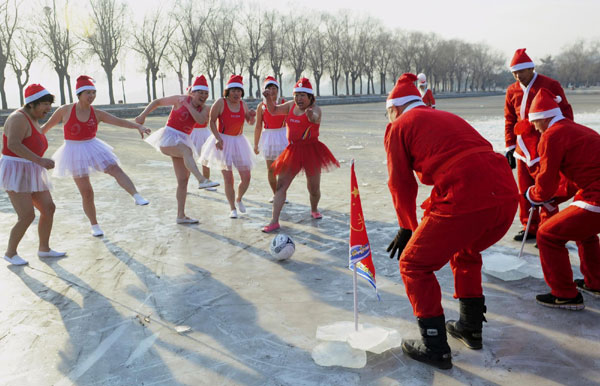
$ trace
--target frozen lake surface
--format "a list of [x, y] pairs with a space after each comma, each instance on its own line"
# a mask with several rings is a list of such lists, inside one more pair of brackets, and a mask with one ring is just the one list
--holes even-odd
[[[584, 295], [586, 310], [579, 312], [554, 310], [536, 305], [535, 294], [549, 292], [544, 280], [531, 275], [507, 282], [486, 274], [482, 275], [487, 308], [483, 350], [472, 351], [450, 337], [454, 368], [448, 371], [437, 370], [409, 359], [397, 348], [378, 354], [367, 353], [365, 368], [319, 367], [310, 354], [320, 342], [316, 337], [317, 326], [353, 320], [352, 273], [348, 268], [349, 161], [355, 157], [358, 181], [376, 268], [381, 303], [368, 283], [359, 281], [360, 322], [396, 329], [404, 339], [418, 337], [418, 329], [399, 274], [397, 260], [390, 261], [385, 250], [398, 228], [386, 182], [387, 174], [382, 140], [386, 122], [384, 104], [325, 106], [321, 137], [343, 165], [339, 170], [323, 175], [321, 209], [325, 219], [312, 221], [304, 177], [300, 176], [291, 187], [282, 218], [282, 231], [293, 237], [297, 250], [290, 260], [275, 263], [268, 252], [271, 236], [259, 232], [270, 216], [269, 192], [264, 162], [258, 162], [245, 202], [249, 212], [232, 221], [222, 187], [215, 192], [198, 191], [191, 182], [187, 208], [188, 215], [201, 219], [198, 226], [175, 225], [175, 177], [169, 160], [141, 141], [134, 131], [101, 126], [98, 136], [111, 145], [140, 192], [152, 203], [141, 208], [106, 175], [93, 176], [99, 222], [105, 232], [104, 238], [92, 238], [73, 180], [54, 179], [56, 210], [52, 247], [69, 252], [67, 259], [37, 259], [37, 228], [32, 225], [22, 242], [18, 252], [30, 261], [29, 267], [0, 267], [0, 385], [451, 385], [560, 384], [587, 385], [600, 384], [600, 300]], [[440, 99], [437, 106], [465, 117], [499, 150], [503, 148], [503, 97]], [[600, 95], [568, 95], [579, 122], [600, 129]], [[438, 272], [446, 318], [458, 317], [458, 302], [453, 299], [453, 276], [448, 266]], [[16, 217], [5, 193], [0, 191], [0, 246], [4, 248]], [[516, 219], [506, 236], [486, 254], [518, 255], [520, 244], [511, 240], [520, 227]], [[50, 155], [63, 142], [60, 128], [50, 132]], [[537, 249], [529, 242], [525, 248], [525, 261], [537, 262]], [[575, 277], [581, 277], [576, 249], [569, 245]], [[149, 119], [148, 125], [155, 131], [167, 121], [166, 117]], [[421, 186], [419, 203], [429, 195], [429, 188]], [[246, 127], [245, 136], [252, 138], [253, 128]]]

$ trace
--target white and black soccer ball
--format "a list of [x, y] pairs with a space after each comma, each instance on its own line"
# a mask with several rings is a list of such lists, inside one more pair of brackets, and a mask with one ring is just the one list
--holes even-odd
[[274, 237], [270, 245], [270, 252], [273, 257], [278, 261], [285, 260], [291, 257], [295, 251], [295, 244], [293, 240], [287, 234], [280, 233]]

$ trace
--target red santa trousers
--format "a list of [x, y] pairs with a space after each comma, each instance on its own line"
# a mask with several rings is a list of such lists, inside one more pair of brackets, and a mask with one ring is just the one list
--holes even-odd
[[462, 215], [441, 216], [434, 213], [426, 216], [416, 229], [400, 258], [400, 271], [407, 295], [413, 307], [414, 315], [419, 318], [428, 318], [443, 315], [441, 303], [441, 291], [434, 273], [450, 262], [454, 277], [455, 289], [454, 298], [473, 298], [482, 296], [481, 275], [482, 258], [480, 252], [488, 248], [504, 236], [513, 222], [518, 203], [516, 199], [512, 201], [501, 201], [494, 207]]
[[[531, 174], [525, 162], [517, 159], [517, 179], [520, 196], [519, 201], [519, 218], [524, 230], [526, 227], [529, 216], [529, 210], [531, 205], [524, 195], [528, 188], [535, 185], [535, 179]], [[553, 215], [558, 212], [558, 208], [553, 211], [549, 211], [546, 207], [542, 206], [539, 210], [534, 210], [530, 226], [529, 233], [534, 234], [538, 231], [539, 224], [544, 222]]]
[[597, 235], [600, 231], [600, 214], [574, 206], [569, 206], [542, 224], [537, 232], [537, 240], [544, 277], [554, 296], [566, 298], [576, 297], [578, 291], [573, 281], [573, 275], [568, 251], [565, 245], [570, 239], [576, 241], [580, 260], [580, 268], [587, 286], [594, 289], [600, 289], [600, 242]]

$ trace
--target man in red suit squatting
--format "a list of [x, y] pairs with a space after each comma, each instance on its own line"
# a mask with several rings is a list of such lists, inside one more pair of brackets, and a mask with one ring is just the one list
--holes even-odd
[[[517, 167], [517, 175], [519, 191], [522, 195], [526, 189], [534, 183], [539, 161], [537, 150], [540, 135], [531, 125], [520, 125], [521, 130], [516, 130], [515, 125], [526, 118], [533, 98], [541, 87], [546, 88], [556, 95], [560, 96], [562, 100], [559, 106], [564, 116], [573, 120], [573, 111], [566, 98], [562, 87], [559, 82], [534, 71], [534, 64], [523, 48], [516, 51], [510, 65], [510, 69], [516, 81], [508, 87], [506, 93], [504, 113], [505, 117], [505, 133], [506, 155], [511, 168]], [[530, 205], [525, 198], [521, 196], [519, 204], [519, 218], [524, 228], [513, 238], [517, 241], [522, 241], [523, 237], [534, 240], [540, 221], [538, 210], [534, 211], [529, 230], [529, 234], [525, 236], [525, 230], [529, 216]], [[556, 213], [558, 209], [551, 206], [543, 206], [541, 210], [542, 221]]]
[[[401, 275], [422, 335], [422, 340], [403, 341], [402, 350], [412, 358], [443, 369], [452, 368], [450, 348], [447, 343], [446, 331], [472, 349], [480, 349], [482, 345], [482, 324], [486, 310], [481, 282], [481, 251], [491, 246], [506, 234], [514, 218], [518, 203], [518, 190], [510, 169], [503, 156], [494, 152], [491, 144], [463, 119], [450, 113], [425, 107], [414, 83], [416, 76], [412, 74], [403, 74], [388, 97], [386, 106], [390, 121], [384, 138], [389, 176], [388, 184], [400, 227], [397, 235], [388, 248], [392, 259], [398, 254]], [[446, 323], [441, 303], [441, 291], [434, 273], [450, 262], [454, 276], [455, 294], [460, 303], [460, 320]], [[419, 224], [416, 215], [417, 183], [414, 172], [423, 184], [433, 185], [431, 195], [424, 205], [425, 215]]]
[[[550, 293], [536, 296], [536, 300], [539, 304], [550, 307], [580, 310], [584, 308], [583, 298], [578, 289], [600, 298], [600, 242], [598, 236], [600, 230], [600, 136], [596, 131], [578, 124], [563, 116], [558, 98], [548, 90], [542, 88], [533, 99], [529, 113], [529, 119], [541, 135], [538, 149], [540, 158], [539, 169], [534, 185], [528, 189], [525, 196], [532, 205], [540, 205], [554, 197], [562, 174], [579, 188], [572, 204], [543, 223], [537, 233], [537, 239], [543, 271], [546, 282], [551, 289]], [[573, 275], [568, 251], [564, 245], [570, 240], [576, 241], [581, 264], [580, 268], [584, 278], [573, 281]]]

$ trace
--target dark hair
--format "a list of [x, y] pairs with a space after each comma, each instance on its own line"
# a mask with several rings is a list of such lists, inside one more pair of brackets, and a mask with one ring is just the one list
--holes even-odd
[[24, 107], [29, 109], [34, 108], [41, 103], [46, 102], [54, 103], [54, 99], [55, 99], [54, 95], [50, 94], [47, 94], [31, 102], [25, 104]]
[[230, 87], [232, 88], [225, 89], [223, 93], [223, 95], [225, 98], [229, 96], [229, 90], [234, 89], [238, 89], [242, 91], [242, 98], [244, 97], [245, 93], [243, 88], [235, 87]]
[[79, 92], [79, 93], [76, 94], [76, 97], [79, 98], [82, 93], [85, 93], [83, 92], [90, 90], [88, 91], [97, 91], [95, 90], [91, 90], [87, 89], [89, 90], [85, 90]]

